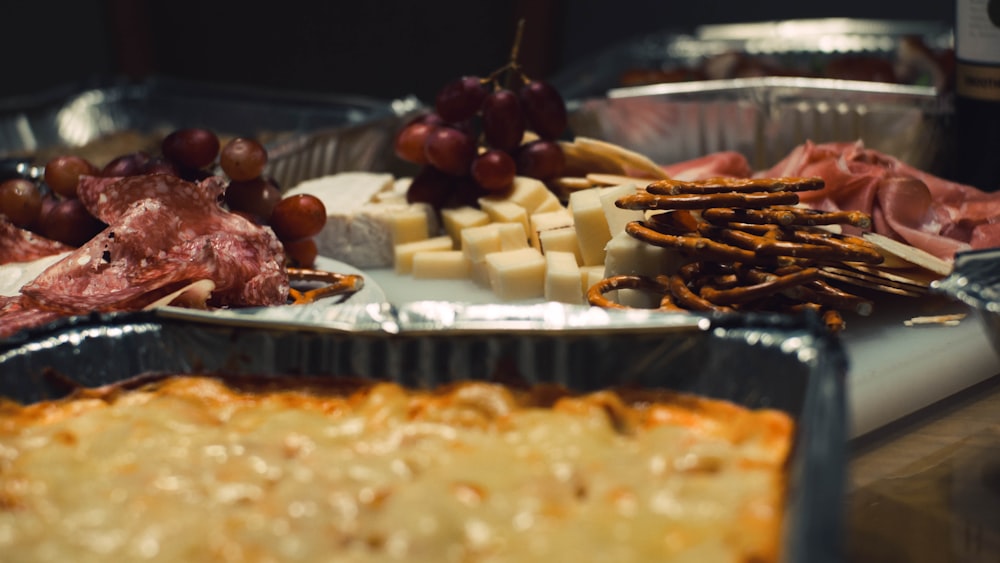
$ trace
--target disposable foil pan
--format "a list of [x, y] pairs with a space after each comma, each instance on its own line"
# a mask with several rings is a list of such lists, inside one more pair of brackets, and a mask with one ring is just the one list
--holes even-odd
[[153, 78], [137, 83], [106, 83], [71, 85], [31, 97], [0, 100], [0, 159], [24, 159], [32, 166], [44, 164], [45, 157], [66, 149], [80, 148], [117, 134], [134, 133], [135, 137], [121, 138], [121, 144], [108, 147], [111, 157], [145, 147], [135, 145], [182, 127], [206, 127], [225, 137], [246, 136], [260, 139], [268, 147], [269, 163], [265, 173], [275, 178], [281, 186], [290, 187], [302, 180], [346, 170], [389, 170], [399, 162], [392, 156], [391, 139], [412, 102], [405, 100], [387, 101], [358, 97], [270, 91], [161, 78]]
[[995, 352], [1000, 356], [1000, 248], [961, 252], [956, 254], [953, 270], [949, 276], [932, 283], [932, 289], [938, 292], [969, 305], [984, 327]]
[[785, 561], [839, 561], [842, 547], [842, 497], [846, 455], [845, 390], [846, 356], [838, 342], [812, 317], [757, 315], [708, 316], [631, 311], [610, 311], [554, 304], [531, 306], [468, 306], [424, 301], [396, 309], [389, 306], [347, 307], [343, 315], [357, 317], [342, 330], [282, 329], [266, 325], [194, 323], [151, 312], [119, 315], [97, 315], [67, 320], [0, 347], [0, 394], [26, 402], [64, 395], [69, 387], [107, 385], [147, 373], [213, 373], [270, 377], [340, 375], [387, 379], [418, 388], [459, 380], [496, 378], [559, 383], [573, 390], [586, 391], [616, 386], [672, 389], [736, 402], [748, 406], [786, 410], [798, 423], [789, 474], [790, 478], [784, 545]]
[[948, 144], [950, 104], [929, 87], [811, 78], [765, 77], [650, 85], [612, 90], [604, 97], [574, 101], [570, 115], [570, 127], [575, 135], [592, 137], [616, 143], [646, 155], [660, 163], [667, 164], [700, 157], [715, 151], [735, 151], [744, 155], [755, 170], [770, 168], [804, 142], [863, 142], [867, 147], [879, 150], [932, 173], [946, 170], [951, 160]]
[[645, 35], [620, 43], [558, 72], [551, 81], [571, 102], [570, 126], [574, 134], [615, 142], [667, 164], [703, 156], [711, 152], [731, 150], [745, 155], [755, 170], [770, 168], [795, 147], [806, 142], [848, 142], [857, 141], [933, 173], [946, 174], [954, 161], [948, 145], [952, 99], [933, 85], [849, 81], [815, 77], [767, 77], [654, 84], [649, 86], [622, 87], [621, 74], [628, 69], [664, 69], [680, 66], [694, 66], [712, 56], [735, 51], [766, 58], [788, 68], [815, 69], [838, 56], [859, 55], [892, 59], [902, 37], [917, 36], [932, 50], [948, 50], [953, 43], [950, 25], [938, 22], [827, 18], [715, 25]]

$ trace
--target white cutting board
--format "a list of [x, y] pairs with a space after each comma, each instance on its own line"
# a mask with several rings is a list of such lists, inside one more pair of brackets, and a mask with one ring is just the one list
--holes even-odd
[[[867, 433], [986, 379], [1000, 373], [1000, 359], [994, 351], [979, 321], [967, 306], [937, 298], [920, 300], [889, 297], [876, 301], [875, 312], [869, 317], [847, 317], [847, 329], [841, 334], [849, 359], [848, 387], [849, 393], [849, 412], [852, 438]], [[390, 303], [397, 304], [421, 300], [436, 300], [472, 303], [489, 303], [497, 301], [492, 291], [465, 280], [424, 280], [399, 275], [389, 269], [373, 269], [364, 271], [382, 289]], [[954, 313], [967, 314], [957, 326], [907, 326], [904, 322], [913, 317]]]

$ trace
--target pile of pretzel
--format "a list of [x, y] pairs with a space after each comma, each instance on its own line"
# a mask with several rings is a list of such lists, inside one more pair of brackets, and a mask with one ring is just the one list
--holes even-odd
[[830, 225], [849, 225], [863, 229], [871, 228], [871, 217], [861, 212], [828, 212], [798, 207], [798, 192], [823, 188], [822, 178], [721, 179], [690, 182], [665, 179], [652, 182], [644, 190], [617, 200], [618, 208], [645, 210], [645, 220], [628, 223], [626, 233], [651, 245], [678, 250], [687, 262], [675, 272], [654, 277], [619, 275], [602, 280], [587, 292], [591, 305], [618, 308], [624, 307], [605, 295], [618, 289], [637, 289], [658, 295], [660, 310], [720, 311], [752, 310], [782, 312], [812, 310], [821, 316], [832, 331], [844, 328], [843, 311], [867, 315], [873, 310], [871, 300], [842, 289], [843, 270], [880, 264], [884, 258], [878, 247], [860, 237], [840, 233]]

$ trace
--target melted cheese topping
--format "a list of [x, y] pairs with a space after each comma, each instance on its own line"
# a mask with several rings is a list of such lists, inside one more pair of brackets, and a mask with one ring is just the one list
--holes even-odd
[[435, 392], [415, 392], [387, 383], [364, 385], [339, 393], [237, 391], [212, 379], [180, 376], [140, 390], [98, 393], [28, 406], [0, 402], [0, 553], [11, 560], [97, 561], [616, 561], [763, 561], [777, 559], [785, 477], [792, 425], [788, 416], [772, 411], [753, 412], [727, 403], [674, 395], [628, 399], [608, 391], [580, 397], [545, 389], [521, 392], [486, 383], [466, 383]]

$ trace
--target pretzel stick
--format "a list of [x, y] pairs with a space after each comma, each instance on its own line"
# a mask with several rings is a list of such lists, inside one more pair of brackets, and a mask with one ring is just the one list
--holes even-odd
[[775, 178], [757, 178], [753, 179], [720, 177], [697, 181], [682, 181], [669, 178], [655, 181], [649, 184], [646, 189], [650, 194], [667, 195], [694, 194], [712, 194], [738, 192], [746, 193], [755, 192], [797, 192], [818, 190], [824, 187], [824, 180], [818, 177], [802, 178], [795, 177]]
[[622, 289], [630, 289], [641, 290], [663, 295], [668, 293], [668, 289], [657, 281], [644, 276], [628, 275], [616, 275], [601, 280], [589, 288], [587, 294], [588, 302], [592, 305], [607, 308], [623, 309], [628, 307], [611, 301], [605, 294], [611, 291]]
[[820, 238], [809, 238], [816, 243], [781, 240], [767, 236], [761, 236], [734, 229], [715, 227], [706, 227], [699, 230], [706, 236], [753, 252], [759, 256], [781, 256], [819, 260], [842, 261], [851, 261], [867, 263], [879, 263], [882, 259], [882, 255], [862, 246], [824, 237]]
[[640, 221], [633, 221], [626, 225], [625, 230], [630, 236], [647, 243], [656, 246], [694, 253], [701, 257], [714, 259], [756, 263], [761, 261], [753, 252], [734, 246], [714, 241], [705, 237], [697, 236], [673, 235], [659, 232], [650, 228]]
[[816, 268], [807, 268], [781, 276], [771, 274], [766, 276], [764, 280], [753, 285], [741, 286], [729, 289], [718, 289], [708, 286], [701, 289], [700, 296], [713, 303], [728, 305], [746, 303], [817, 279], [821, 272]]
[[753, 193], [723, 193], [701, 194], [659, 195], [648, 193], [638, 193], [620, 198], [616, 202], [616, 206], [623, 209], [655, 210], [686, 209], [704, 209], [716, 207], [736, 207], [759, 208], [775, 205], [793, 205], [799, 202], [798, 195], [792, 192], [755, 192]]
[[662, 284], [667, 286], [674, 298], [676, 303], [691, 310], [700, 311], [733, 312], [732, 308], [722, 305], [718, 305], [699, 296], [690, 290], [682, 277], [678, 275], [668, 276], [657, 276], [657, 281]]
[[871, 228], [871, 216], [863, 212], [845, 211], [827, 212], [803, 208], [780, 206], [774, 206], [764, 209], [722, 208], [707, 209], [701, 214], [704, 219], [714, 224], [722, 224], [736, 222], [754, 224], [773, 224], [785, 226], [797, 225], [808, 226], [843, 224], [847, 224], [864, 229]]

